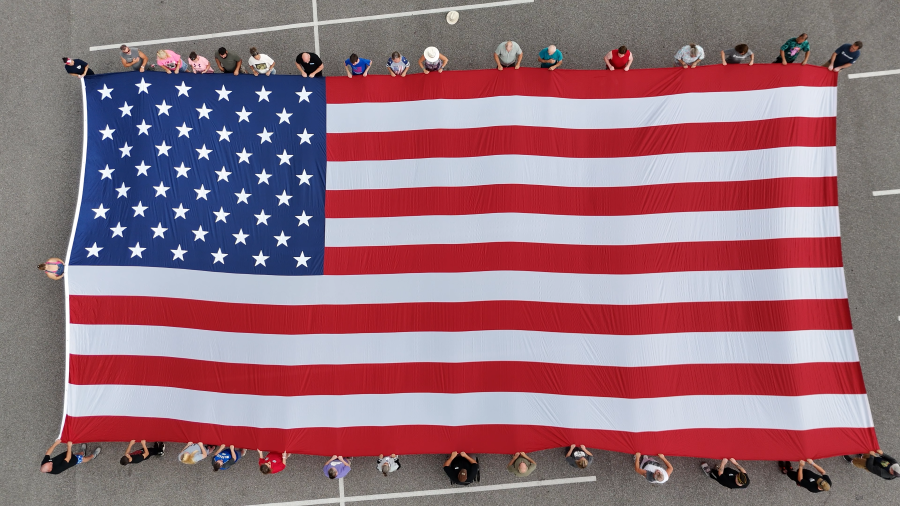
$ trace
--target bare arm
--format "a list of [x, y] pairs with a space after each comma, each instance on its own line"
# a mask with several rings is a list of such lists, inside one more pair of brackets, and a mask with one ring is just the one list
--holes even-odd
[[629, 60], [625, 68], [623, 69], [626, 71], [630, 70], [630, 66], [632, 65], [633, 61], [633, 53], [630, 53], [629, 56]]
[[327, 465], [334, 461], [338, 459], [338, 456], [336, 455], [334, 455], [326, 462], [326, 466]]
[[238, 75], [242, 66], [242, 61], [244, 60], [240, 59], [236, 64], [235, 69], [233, 74], [236, 76]]
[[345, 68], [347, 75], [348, 78], [352, 78], [352, 75], [351, 66], [347, 65], [345, 65]]
[[282, 455], [282, 461], [286, 466], [286, 462], [290, 454], [286, 452], [283, 452]]
[[745, 473], [746, 473], [746, 470], [733, 458], [729, 458], [730, 462], [736, 466], [740, 472]]
[[[781, 62], [783, 65], [787, 65], [786, 55], [785, 54], [784, 50], [780, 50], [780, 54]], [[805, 64], [805, 59], [804, 62]]]
[[807, 459], [807, 462], [815, 468], [819, 473], [823, 475], [827, 474], [827, 472], [821, 467], [811, 459]]
[[445, 70], [449, 63], [449, 59], [442, 54], [439, 54], [439, 57], [442, 62], [442, 65], [440, 70]]
[[721, 52], [720, 50], [722, 63], [724, 65], [727, 65], [725, 54], [723, 49]]
[[614, 68], [610, 61], [610, 55], [612, 52], [611, 50], [610, 52], [605, 54], [604, 57], [604, 61], [606, 65], [609, 70], [614, 70]]
[[449, 458], [445, 461], [444, 466], [444, 467], [449, 466], [452, 461], [458, 454], [458, 453], [454, 451], [450, 454]]
[[536, 464], [536, 462], [529, 456], [525, 453], [523, 451], [520, 455], [529, 461], [533, 464]]
[[589, 456], [593, 456], [592, 453], [591, 453], [586, 449], [585, 445], [580, 445], [581, 450], [585, 452], [585, 454]]
[[642, 476], [646, 476], [646, 471], [640, 468], [640, 464], [639, 464], [641, 456], [640, 452], [639, 452], [635, 454], [634, 461], [634, 469], [636, 473]]
[[798, 471], [797, 476], [797, 481], [798, 483], [802, 481], [803, 479], [803, 472], [806, 461], [802, 459], [799, 463]]
[[496, 64], [498, 69], [498, 70], [502, 70], [502, 65], [499, 58], [498, 54], [495, 52], [493, 53], [492, 53]]
[[72, 442], [70, 441], [68, 442], [67, 443], [67, 450], [65, 460], [66, 462], [70, 462], [72, 455]]
[[573, 443], [569, 448], [568, 452], [566, 453], [565, 457], [569, 458], [576, 447], [575, 443], [574, 445]]
[[517, 57], [517, 60], [515, 66], [516, 69], [520, 68], [522, 58], [523, 58], [524, 55], [525, 54], [520, 52]]
[[461, 452], [460, 455], [464, 457], [466, 460], [472, 464], [478, 463], [476, 461], [476, 460], [468, 456], [466, 452]]
[[[221, 444], [215, 451], [214, 454], [217, 454], [224, 450], [224, 449], [226, 446], [225, 444]], [[233, 446], [232, 447], [233, 449]]]
[[60, 444], [61, 444], [61, 440], [60, 439], [56, 439], [49, 449], [47, 450], [46, 455], [48, 456], [52, 454], [56, 447]]
[[185, 451], [187, 448], [193, 444], [193, 442], [188, 442], [184, 447], [180, 453]]
[[[237, 457], [233, 445], [230, 445], [230, 452], [232, 459], [233, 460], [237, 460]], [[222, 446], [224, 446], [223, 444]]]
[[427, 73], [429, 71], [425, 70], [423, 63], [424, 59], [425, 59], [424, 56], [421, 56], [418, 61], [418, 64], [423, 71]]
[[202, 442], [198, 442], [198, 444], [200, 448], [202, 457], [205, 458], [206, 458], [208, 454], [206, 448], [206, 447]]
[[348, 467], [351, 467], [350, 463], [345, 460], [341, 455], [340, 457], [339, 455], [338, 460]]
[[520, 455], [520, 453], [518, 452], [514, 454], [508, 464], [507, 467], [512, 465], [515, 461]]
[[324, 63], [318, 66], [313, 72], [309, 74], [309, 77], [313, 77], [314, 76], [322, 71], [324, 67]]
[[810, 55], [811, 51], [807, 51], [803, 61], [802, 64], [802, 65], [806, 65], [810, 57]]
[[725, 467], [728, 463], [728, 459], [724, 457], [717, 468], [717, 473], [719, 477], [723, 474]]
[[142, 453], [144, 458], [148, 457], [149, 455], [149, 449], [148, 449], [146, 444], [146, 440], [141, 440], [141, 444], [143, 449], [143, 452]]
[[260, 459], [263, 459], [264, 458], [262, 453], [261, 450], [257, 449], [258, 454]]
[[300, 64], [295, 62], [295, 65], [300, 73], [303, 77], [308, 77], [307, 75]]
[[749, 65], [753, 65], [755, 60], [755, 54], [751, 54], [751, 59]]
[[670, 477], [674, 470], [673, 467], [663, 454], [657, 454], [666, 466], [666, 472]]
[[89, 65], [86, 64], [85, 67], [84, 71], [81, 75], [82, 77], [86, 76], [89, 69]]

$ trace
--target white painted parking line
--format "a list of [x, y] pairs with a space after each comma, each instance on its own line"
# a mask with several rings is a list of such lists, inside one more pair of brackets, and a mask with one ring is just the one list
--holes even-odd
[[317, 11], [317, 0], [312, 0], [312, 8], [314, 35], [314, 44], [315, 52], [317, 55], [320, 53], [319, 38], [319, 29]]
[[900, 189], [893, 189], [891, 190], [872, 191], [873, 195], [874, 196], [878, 196], [893, 195], [900, 194]]
[[861, 73], [849, 74], [847, 78], [851, 79], [874, 77], [892, 75], [900, 74], [900, 69], [895, 70], [879, 71]]
[[371, 501], [445, 495], [473, 493], [537, 487], [565, 485], [592, 482], [596, 481], [596, 476], [588, 476], [586, 477], [557, 479], [483, 486], [475, 485], [464, 487], [419, 491], [382, 494], [340, 497], [277, 503], [260, 504], [256, 506], [309, 506], [331, 504], [342, 504], [354, 502]]
[[344, 485], [343, 478], [339, 478], [339, 492], [340, 506], [345, 506], [345, 504], [344, 497], [345, 499], [344, 490]]
[[[451, 10], [462, 11], [533, 3], [535, 0], [504, 0], [492, 2], [459, 6], [453, 6], [422, 10], [357, 17], [318, 21], [314, 12], [314, 21], [307, 22], [233, 31], [143, 41], [123, 42], [128, 46], [155, 45], [169, 43], [220, 38], [259, 33], [279, 31], [311, 27], [317, 28], [321, 26], [405, 17], [440, 13], [444, 13]], [[120, 43], [89, 47], [90, 51], [117, 49], [124, 43]]]

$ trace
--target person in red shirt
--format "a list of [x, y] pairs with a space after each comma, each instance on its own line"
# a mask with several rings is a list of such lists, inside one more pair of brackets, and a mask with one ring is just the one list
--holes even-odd
[[264, 474], [275, 474], [283, 471], [286, 467], [286, 461], [289, 455], [287, 452], [280, 453], [272, 452], [268, 452], [264, 457], [262, 451], [258, 450], [259, 456], [259, 463], [260, 471]]
[[633, 61], [633, 55], [624, 45], [616, 50], [610, 50], [604, 57], [605, 63], [610, 71], [621, 69], [628, 71]]

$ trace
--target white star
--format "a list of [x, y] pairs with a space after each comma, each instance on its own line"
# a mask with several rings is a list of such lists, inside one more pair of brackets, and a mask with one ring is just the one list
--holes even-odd
[[214, 211], [213, 213], [216, 217], [216, 222], [222, 221], [223, 222], [227, 223], [226, 217], [232, 213], [225, 212], [223, 207], [221, 205], [220, 207], [220, 211], [216, 212]]
[[228, 176], [232, 173], [227, 171], [226, 171], [224, 165], [221, 170], [216, 172], [215, 172], [218, 176], [218, 180], [216, 181], [221, 181], [223, 180], [227, 182], [228, 182]]
[[153, 238], [159, 237], [164, 238], [164, 233], [169, 229], [162, 226], [160, 221], [157, 227], [152, 227], [151, 229], [154, 233]]
[[203, 148], [195, 149], [198, 153], [198, 160], [205, 158], [205, 159], [209, 160], [209, 153], [213, 152], [212, 151], [212, 150], [206, 148], [204, 143], [202, 147]]
[[310, 226], [308, 221], [314, 216], [306, 215], [305, 210], [304, 210], [300, 216], [294, 216], [299, 220], [298, 227], [302, 225]]
[[104, 130], [99, 130], [99, 131], [102, 135], [101, 141], [102, 140], [107, 139], [107, 138], [112, 139], [112, 133], [116, 130], [114, 129], [110, 129], [108, 124], [107, 124]]
[[279, 124], [283, 123], [287, 122], [286, 123], [290, 124], [289, 118], [292, 116], [292, 113], [287, 113], [286, 108], [283, 108], [283, 109], [282, 113], [276, 113], [276, 114], [280, 119]]
[[230, 142], [230, 137], [229, 137], [232, 132], [228, 131], [223, 125], [223, 129], [220, 131], [216, 131], [219, 135], [219, 141], [225, 140]]
[[254, 215], [257, 219], [257, 226], [261, 223], [268, 225], [267, 220], [272, 215], [266, 215], [264, 211], [265, 210], [261, 210], [260, 214]]
[[87, 257], [88, 258], [92, 256], [99, 258], [99, 251], [103, 249], [103, 247], [98, 247], [96, 242], [95, 241], [93, 245], [94, 246], [85, 248], [88, 252]]
[[98, 170], [101, 174], [101, 180], [108, 178], [112, 180], [111, 176], [115, 169], [110, 169], [108, 165], [109, 164], [107, 164], [104, 169]]
[[171, 146], [167, 146], [165, 140], [163, 140], [161, 145], [154, 146], [158, 149], [158, 156], [160, 156], [164, 155], [168, 156], [168, 151], [173, 147]]
[[245, 107], [242, 107], [242, 111], [236, 111], [236, 115], [237, 113], [239, 117], [238, 123], [242, 122], [240, 121], [245, 121], [249, 123], [249, 115], [253, 113], [252, 112], [248, 112]]
[[144, 212], [150, 207], [144, 206], [143, 206], [141, 201], [139, 201], [138, 205], [131, 208], [135, 211], [133, 217], [137, 217], [139, 215], [143, 217], [145, 217], [145, 216]]
[[253, 153], [248, 153], [244, 147], [240, 153], [235, 153], [239, 158], [239, 163], [245, 162], [249, 164], [249, 158], [252, 154]]
[[126, 157], [124, 156], [129, 156], [130, 158], [130, 152], [133, 147], [134, 146], [129, 146], [127, 142], [126, 142], [124, 146], [121, 148], [119, 148], [122, 153], [122, 158]]
[[268, 96], [273, 92], [269, 91], [266, 91], [264, 86], [263, 86], [260, 91], [255, 92], [259, 97], [258, 103], [264, 100], [269, 101]]
[[207, 200], [208, 200], [207, 195], [211, 191], [205, 189], [203, 184], [202, 183], [200, 188], [193, 190], [197, 193], [197, 197], [196, 200], [202, 199]]
[[220, 95], [218, 99], [219, 101], [223, 99], [227, 100], [225, 101], [230, 101], [228, 97], [228, 95], [232, 92], [225, 89], [224, 85], [223, 85], [221, 90], [213, 90]]
[[307, 92], [304, 87], [303, 87], [301, 92], [296, 92], [296, 94], [300, 97], [298, 103], [300, 103], [306, 100], [309, 104], [311, 102], [310, 101], [308, 97], [313, 93], [311, 92]]
[[306, 143], [311, 145], [311, 138], [314, 134], [307, 133], [307, 129], [304, 129], [304, 132], [301, 134], [297, 134], [300, 139], [301, 137], [300, 144]]
[[172, 208], [172, 209], [175, 213], [175, 219], [179, 218], [186, 219], [186, 214], [189, 210], [190, 209], [183, 208], [183, 204], [179, 203], [179, 208]]
[[265, 267], [265, 261], [270, 257], [268, 256], [264, 256], [261, 250], [258, 256], [254, 256], [250, 257], [252, 258], [257, 261], [256, 262], [254, 266], [257, 266], [261, 264]]
[[267, 132], [266, 128], [264, 126], [264, 129], [262, 133], [256, 134], [261, 137], [261, 144], [267, 142], [271, 143], [271, 139], [269, 138], [275, 133], [273, 132]]
[[185, 122], [182, 123], [184, 124], [180, 127], [175, 126], [177, 127], [176, 128], [179, 132], [178, 138], [179, 137], [184, 136], [189, 138], [189, 133], [192, 129], [191, 127], [187, 127]]
[[190, 231], [195, 235], [195, 241], [200, 240], [204, 241], [205, 243], [205, 236], [210, 232], [206, 231], [203, 231], [202, 226], [203, 225], [200, 225], [197, 230]]
[[201, 108], [197, 108], [195, 109], [199, 112], [199, 116], [198, 119], [205, 118], [209, 119], [209, 113], [213, 110], [206, 107], [205, 103], [204, 102]]
[[186, 86], [184, 80], [180, 86], [175, 86], [178, 90], [179, 92], [177, 96], [181, 96], [182, 94], [185, 96], [189, 96], [188, 91], [192, 88], [188, 86]]
[[104, 208], [102, 203], [101, 203], [98, 208], [93, 209], [91, 210], [95, 212], [95, 215], [94, 219], [98, 218], [102, 216], [105, 220], [107, 218], [106, 214], [109, 210], [108, 208]]
[[165, 114], [169, 117], [169, 113], [168, 111], [173, 107], [171, 106], [166, 104], [165, 100], [163, 100], [162, 104], [155, 106], [159, 109], [158, 116]]
[[135, 126], [139, 129], [139, 133], [138, 135], [144, 134], [149, 136], [148, 130], [153, 126], [148, 124], [147, 124], [145, 120], [142, 120], [142, 124], [141, 125], [137, 125]]
[[235, 234], [231, 234], [236, 238], [235, 245], [241, 243], [246, 245], [245, 239], [250, 236], [248, 235], [250, 234], [244, 234], [240, 228], [239, 233]]
[[273, 174], [267, 174], [264, 168], [261, 173], [255, 175], [259, 178], [258, 183], [258, 184], [262, 184], [264, 183], [268, 185], [269, 183], [268, 179], [273, 176], [271, 175]]
[[131, 110], [134, 106], [129, 106], [125, 100], [123, 107], [117, 108], [122, 112], [122, 116], [123, 118], [126, 114], [127, 115], [131, 116]]
[[145, 78], [141, 78], [141, 83], [134, 84], [139, 88], [138, 94], [142, 93], [143, 92], [149, 94], [148, 87], [151, 86], [151, 83], [146, 83], [144, 79]]
[[301, 185], [306, 184], [312, 186], [309, 182], [310, 178], [314, 176], [312, 175], [308, 175], [304, 169], [301, 175], [296, 175], [300, 180], [299, 185]]
[[159, 185], [160, 186], [153, 187], [156, 191], [156, 197], [160, 196], [167, 197], [166, 193], [169, 188], [170, 190], [170, 187], [168, 187], [164, 186], [163, 182], [161, 181]]
[[297, 266], [295, 267], [299, 267], [302, 265], [308, 268], [307, 261], [312, 258], [310, 257], [305, 256], [303, 251], [301, 251], [301, 253], [299, 257], [293, 257], [297, 262]]
[[106, 84], [104, 82], [103, 89], [97, 90], [101, 95], [101, 101], [105, 98], [110, 98], [111, 100], [111, 93], [113, 90], [113, 88], [108, 88]]
[[277, 244], [276, 247], [282, 245], [288, 246], [287, 241], [292, 236], [286, 236], [282, 230], [281, 235], [273, 237], [277, 240]]
[[290, 159], [294, 155], [290, 155], [286, 153], [286, 148], [281, 155], [276, 155], [280, 160], [280, 161], [279, 165], [283, 164], [287, 164], [290, 165]]
[[247, 200], [252, 194], [247, 193], [246, 194], [244, 189], [242, 187], [242, 191], [239, 193], [235, 193], [235, 194], [238, 198], [237, 204], [238, 202], [238, 204], [242, 202], [249, 204], [248, 200]]
[[170, 250], [173, 254], [173, 261], [176, 260], [180, 260], [184, 261], [183, 255], [188, 251], [186, 250], [182, 250], [180, 244], [179, 244], [176, 250]]
[[144, 176], [148, 176], [147, 172], [150, 167], [151, 169], [151, 166], [144, 164], [146, 163], [142, 160], [140, 165], [135, 166], [136, 170], [138, 171], [137, 176], [144, 175]]
[[113, 232], [111, 237], [117, 237], [115, 236], [123, 237], [123, 231], [128, 227], [123, 227], [120, 222], [118, 222], [116, 227], [112, 227], [109, 229]]
[[218, 262], [223, 264], [224, 266], [224, 257], [228, 256], [228, 254], [224, 253], [222, 253], [221, 248], [219, 248], [217, 253], [211, 253], [214, 258], [214, 264]]
[[142, 252], [148, 248], [144, 248], [140, 247], [140, 245], [138, 241], [134, 247], [129, 247], [129, 248], [132, 252], [131, 258], [135, 257], [136, 256], [142, 258]]
[[293, 197], [288, 195], [287, 194], [285, 189], [281, 195], [276, 195], [276, 197], [279, 201], [278, 206], [284, 204], [289, 206], [289, 200]]
[[183, 177], [187, 178], [187, 172], [191, 169], [190, 167], [186, 167], [183, 161], [179, 167], [174, 167], [174, 170], [176, 170], [178, 174], [177, 173], [176, 179], [179, 177]]
[[130, 191], [130, 187], [126, 187], [124, 181], [119, 189], [118, 187], [116, 190], [118, 194], [117, 198], [126, 197], [127, 199], [127, 193], [129, 189]]

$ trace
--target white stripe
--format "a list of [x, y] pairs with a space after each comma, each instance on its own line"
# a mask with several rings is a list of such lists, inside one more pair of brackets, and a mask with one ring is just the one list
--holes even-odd
[[621, 275], [502, 271], [330, 276], [266, 276], [146, 267], [69, 266], [70, 285], [73, 295], [141, 296], [239, 303], [279, 305], [330, 305], [489, 301], [529, 301], [555, 303], [628, 305], [690, 302], [819, 299], [846, 299], [843, 268], [802, 268], [736, 271], [698, 271]]
[[890, 190], [873, 191], [873, 196], [882, 196], [900, 194], [900, 189], [894, 189]]
[[567, 158], [521, 155], [501, 155], [461, 158], [432, 158], [370, 161], [327, 162], [327, 190], [385, 189], [429, 187], [457, 187], [502, 184], [541, 185], [563, 187], [616, 187], [701, 182], [723, 182], [795, 177], [836, 177], [835, 147], [788, 147], [749, 151], [680, 153], [634, 157], [610, 158]]
[[577, 99], [537, 96], [500, 96], [470, 99], [440, 99], [394, 102], [371, 102], [327, 105], [327, 130], [329, 134], [360, 132], [385, 132], [442, 129], [462, 129], [514, 125], [574, 129], [605, 129], [636, 128], [689, 123], [712, 123], [754, 121], [791, 117], [834, 117], [836, 113], [836, 87], [782, 87], [751, 91], [691, 93], [651, 97], [606, 99]]
[[566, 428], [639, 432], [703, 428], [736, 428], [802, 430], [836, 427], [863, 428], [873, 427], [866, 394], [827, 394], [804, 396], [757, 396], [753, 395], [691, 396], [633, 399], [609, 398], [513, 392], [485, 392], [454, 394], [420, 393], [280, 397], [217, 393], [174, 388], [125, 385], [70, 385], [71, 397], [68, 414], [72, 416], [115, 416], [168, 418], [185, 421], [247, 427], [290, 429], [294, 428], [417, 425], [457, 426], [490, 424], [533, 425]]
[[[792, 364], [826, 362], [859, 362], [852, 330], [815, 330], [780, 332], [741, 332], [681, 333], [631, 336], [578, 334], [526, 331], [420, 332], [325, 335], [279, 335], [224, 332], [155, 326], [82, 325], [72, 324], [71, 353], [79, 355], [117, 355], [178, 358], [225, 363], [239, 363], [282, 366], [411, 363], [456, 363], [509, 361], [620, 367], [649, 367], [691, 364]], [[322, 346], [326, 342], [333, 342], [335, 346]]]
[[447, 216], [416, 216], [377, 218], [326, 218], [325, 247], [383, 246], [429, 244], [463, 244], [501, 242], [586, 245], [625, 245], [717, 241], [734, 241], [805, 237], [840, 237], [840, 227], [837, 206], [814, 208], [778, 208], [757, 210], [671, 213], [625, 216], [581, 216], [505, 213]]
[[895, 70], [879, 71], [849, 74], [848, 77], [850, 79], [862, 78], [883, 76], [900, 74], [900, 69]]

